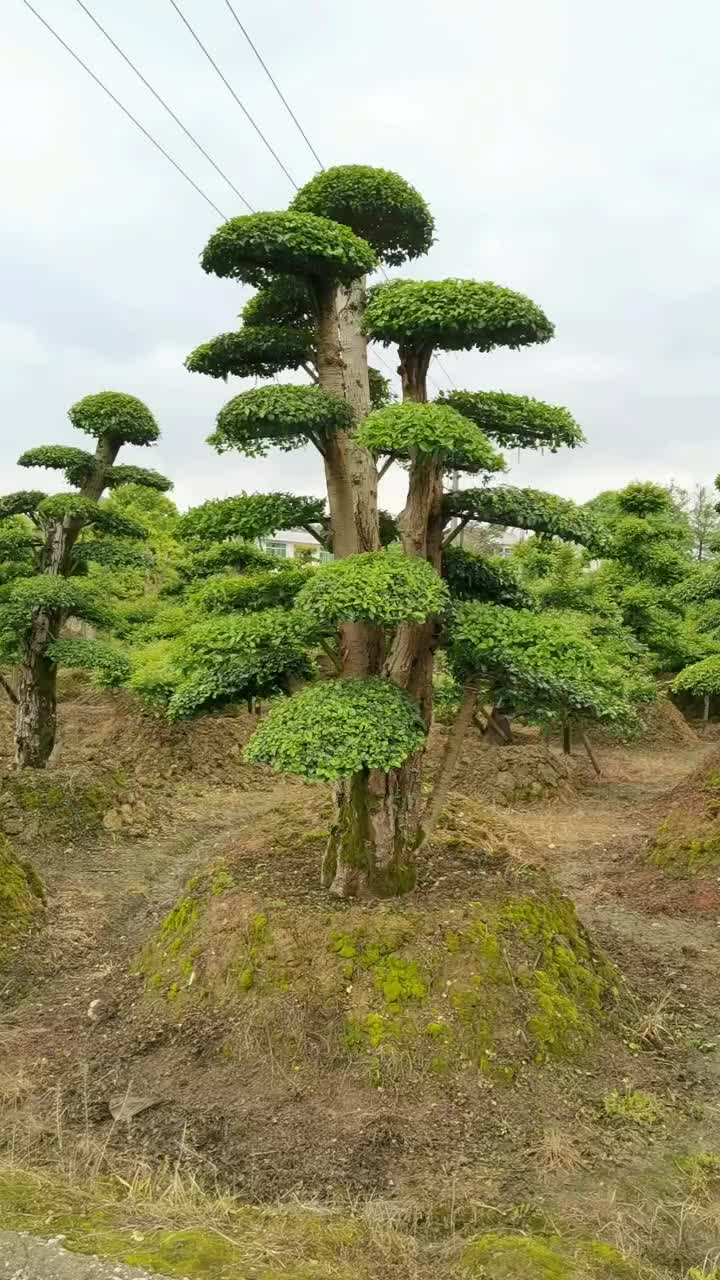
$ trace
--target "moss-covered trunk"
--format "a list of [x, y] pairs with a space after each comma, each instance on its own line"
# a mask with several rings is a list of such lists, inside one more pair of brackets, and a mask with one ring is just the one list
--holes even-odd
[[393, 897], [407, 892], [414, 887], [416, 874], [414, 856], [419, 837], [420, 805], [419, 756], [401, 769], [388, 774], [375, 770], [358, 772], [337, 785], [335, 816], [323, 863], [322, 884], [340, 898], [362, 897]]
[[47, 656], [46, 647], [55, 634], [55, 619], [44, 611], [34, 618], [20, 668], [17, 689], [15, 748], [16, 765], [20, 768], [45, 768], [55, 744], [57, 719], [56, 664]]

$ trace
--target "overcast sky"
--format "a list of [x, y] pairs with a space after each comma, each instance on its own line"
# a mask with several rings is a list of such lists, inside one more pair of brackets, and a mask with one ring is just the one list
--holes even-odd
[[[582, 499], [637, 477], [710, 483], [720, 467], [718, 408], [720, 381], [720, 9], [713, 0], [607, 0], [600, 6], [560, 0], [233, 0], [325, 164], [366, 163], [398, 170], [427, 197], [436, 218], [438, 243], [410, 274], [432, 278], [454, 275], [493, 280], [531, 295], [555, 322], [557, 337], [545, 347], [493, 355], [447, 354], [442, 363], [457, 386], [520, 392], [569, 406], [589, 438], [584, 450], [513, 459], [512, 479]], [[101, 93], [19, 0], [4, 0], [0, 57], [0, 117], [3, 231], [0, 249], [0, 492], [27, 486], [30, 475], [13, 465], [20, 450], [46, 442], [84, 443], [66, 422], [66, 408], [84, 394], [110, 388], [130, 392], [146, 400], [163, 427], [161, 445], [141, 459], [173, 476], [182, 506], [213, 496], [268, 487], [322, 493], [317, 454], [275, 454], [262, 461], [216, 455], [204, 442], [221, 404], [247, 384], [218, 382], [185, 372], [182, 359], [199, 342], [232, 327], [246, 294], [237, 286], [203, 274], [197, 256], [220, 219]], [[86, 0], [88, 6], [213, 155], [256, 209], [283, 208], [293, 190], [166, 0]], [[243, 211], [238, 201], [126, 67], [73, 0], [32, 0], [35, 5], [229, 216]], [[222, 0], [179, 1], [299, 184], [317, 168]], [[399, 506], [403, 481], [390, 472], [383, 497], [387, 506]]]

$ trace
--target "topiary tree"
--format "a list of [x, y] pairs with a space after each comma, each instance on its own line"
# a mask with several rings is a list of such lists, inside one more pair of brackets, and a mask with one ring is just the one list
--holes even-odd
[[702, 660], [685, 667], [675, 678], [671, 686], [672, 691], [677, 694], [689, 694], [694, 697], [702, 697], [704, 706], [703, 717], [706, 721], [709, 719], [711, 699], [720, 695], [720, 654], [714, 654]]
[[[395, 266], [424, 252], [432, 240], [432, 220], [422, 198], [397, 175], [353, 165], [321, 174], [298, 193], [289, 212], [234, 218], [212, 237], [201, 258], [205, 270], [258, 287], [243, 313], [244, 327], [270, 326], [274, 356], [287, 336], [285, 368], [298, 368], [298, 334], [306, 343], [313, 386], [277, 386], [242, 392], [220, 413], [211, 444], [253, 455], [269, 447], [314, 446], [324, 462], [328, 504], [327, 528], [318, 514], [291, 521], [321, 529], [338, 562], [319, 567], [297, 596], [292, 610], [322, 643], [336, 649], [340, 681], [316, 683], [273, 708], [248, 751], [250, 757], [309, 778], [326, 777], [336, 782], [336, 817], [323, 869], [323, 882], [340, 896], [401, 893], [415, 882], [415, 854], [425, 831], [421, 795], [422, 744], [431, 720], [433, 653], [453, 625], [449, 591], [525, 601], [520, 585], [486, 559], [459, 554], [450, 545], [466, 521], [514, 524], [594, 546], [602, 540], [596, 520], [572, 504], [534, 491], [485, 487], [485, 480], [505, 467], [496, 443], [575, 447], [583, 437], [566, 410], [498, 393], [427, 403], [426, 372], [435, 349], [487, 351], [549, 341], [552, 323], [530, 299], [489, 282], [396, 280], [365, 290], [364, 276], [379, 260]], [[398, 345], [403, 404], [390, 404], [382, 387], [371, 412], [367, 340]], [[377, 505], [377, 478], [396, 461], [408, 471], [407, 501], [396, 523], [381, 520]], [[251, 495], [230, 500], [235, 536], [248, 537], [262, 498]], [[483, 487], [446, 495], [444, 479], [454, 469], [482, 476]], [[382, 525], [397, 537], [397, 550], [380, 551]], [[443, 581], [443, 551], [451, 547]]]
[[127, 671], [121, 659], [103, 646], [62, 636], [63, 625], [70, 616], [106, 626], [110, 619], [93, 591], [79, 581], [92, 563], [119, 568], [148, 561], [136, 545], [146, 537], [144, 525], [101, 500], [103, 493], [129, 482], [162, 493], [171, 483], [154, 471], [115, 463], [122, 444], [146, 446], [155, 442], [160, 432], [151, 413], [141, 401], [125, 393], [105, 392], [83, 398], [68, 410], [73, 425], [97, 439], [94, 452], [54, 444], [28, 450], [19, 458], [19, 465], [60, 470], [72, 490], [49, 496], [37, 491], [18, 492], [0, 499], [0, 544], [8, 562], [16, 564], [16, 576], [6, 574], [0, 597], [0, 658], [18, 667], [16, 689], [6, 680], [3, 685], [16, 704], [16, 759], [19, 767], [44, 768], [52, 751], [56, 733], [56, 676], [58, 663], [94, 668], [103, 683], [118, 683]]
[[692, 558], [692, 534], [686, 517], [677, 507], [668, 489], [651, 482], [635, 482], [620, 491], [601, 494], [586, 505], [586, 510], [602, 520], [608, 532], [608, 542], [605, 551], [606, 561], [598, 576], [599, 582], [619, 607], [625, 624], [653, 656], [655, 668], [661, 671], [676, 671], [687, 663], [705, 656], [707, 647], [700, 632], [687, 615], [685, 597], [694, 576]]

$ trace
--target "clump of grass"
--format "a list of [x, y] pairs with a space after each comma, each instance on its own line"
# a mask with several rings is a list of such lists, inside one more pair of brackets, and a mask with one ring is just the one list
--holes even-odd
[[640, 1090], [627, 1089], [623, 1092], [614, 1090], [604, 1098], [604, 1109], [607, 1117], [641, 1127], [647, 1127], [660, 1124], [666, 1119], [666, 1108], [660, 1099], [654, 1094]]

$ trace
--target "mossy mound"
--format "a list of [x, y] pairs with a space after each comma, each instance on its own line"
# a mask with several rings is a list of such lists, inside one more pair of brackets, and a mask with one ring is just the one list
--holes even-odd
[[41, 884], [31, 867], [18, 859], [5, 837], [0, 833], [0, 969], [9, 963], [22, 938], [36, 921], [42, 909], [43, 893]]
[[[95, 1255], [187, 1280], [272, 1280], [372, 1280], [388, 1271], [407, 1278], [411, 1273], [399, 1268], [414, 1253], [413, 1241], [398, 1231], [373, 1229], [360, 1215], [297, 1205], [267, 1208], [244, 1205], [237, 1201], [205, 1199], [199, 1194], [184, 1209], [169, 1201], [121, 1198], [117, 1182], [97, 1183], [86, 1190], [11, 1170], [0, 1173], [0, 1213], [3, 1228], [62, 1237], [64, 1247], [76, 1253]], [[412, 1273], [429, 1277], [431, 1270]]]
[[647, 853], [648, 860], [654, 865], [676, 876], [691, 877], [707, 874], [720, 865], [720, 752], [713, 755], [672, 793], [670, 811], [658, 826]]
[[611, 1245], [595, 1240], [576, 1243], [558, 1236], [545, 1238], [533, 1236], [492, 1232], [479, 1237], [466, 1246], [463, 1259], [468, 1280], [571, 1280], [648, 1280], [657, 1273], [635, 1259], [630, 1258]]
[[194, 879], [137, 961], [149, 998], [186, 1023], [193, 1013], [211, 1007], [224, 1011], [228, 1032], [225, 1051], [252, 1066], [249, 1041], [266, 1053], [268, 1045], [300, 1080], [305, 1072], [345, 1070], [377, 1085], [404, 1077], [428, 1078], [472, 1074], [509, 1082], [532, 1063], [579, 1058], [596, 1040], [616, 1002], [619, 977], [609, 962], [595, 949], [569, 901], [558, 894], [543, 875], [527, 870], [490, 887], [480, 871], [463, 898], [329, 907], [322, 897], [313, 902], [269, 897], [238, 880], [231, 864]]
[[385, 1221], [360, 1204], [342, 1209], [296, 1203], [273, 1206], [251, 1206], [231, 1198], [206, 1197], [197, 1185], [191, 1202], [160, 1196], [123, 1194], [120, 1180], [93, 1182], [84, 1187], [14, 1169], [0, 1171], [0, 1210], [3, 1228], [59, 1237], [66, 1249], [140, 1267], [185, 1280], [373, 1280], [386, 1275], [398, 1280], [666, 1280], [663, 1273], [601, 1240], [494, 1231], [466, 1236], [454, 1229], [446, 1237], [424, 1232], [421, 1224], [400, 1214]]
[[104, 816], [116, 798], [121, 780], [119, 775], [105, 777], [101, 780], [63, 771], [29, 771], [14, 773], [0, 779], [0, 830], [29, 847], [40, 841], [44, 846], [72, 842], [96, 835], [103, 825]]

